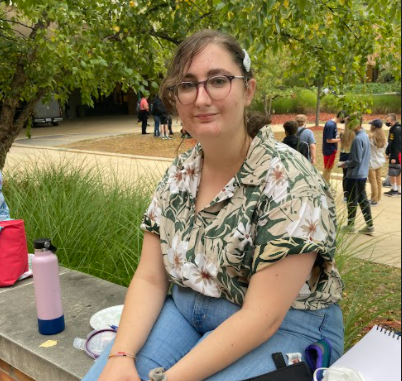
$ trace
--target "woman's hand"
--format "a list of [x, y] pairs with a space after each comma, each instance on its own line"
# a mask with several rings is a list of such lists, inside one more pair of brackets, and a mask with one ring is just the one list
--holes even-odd
[[118, 357], [120, 358], [113, 358], [109, 359], [98, 381], [141, 381], [137, 371], [134, 364], [134, 359], [128, 358]]
[[394, 159], [392, 159], [391, 162], [391, 164], [396, 164], [396, 160]]

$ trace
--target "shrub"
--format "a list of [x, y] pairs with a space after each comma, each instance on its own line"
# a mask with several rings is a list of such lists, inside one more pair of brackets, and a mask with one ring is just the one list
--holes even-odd
[[139, 227], [142, 216], [147, 207], [155, 182], [144, 178], [138, 178], [133, 182], [121, 183], [113, 173], [107, 176], [106, 180], [101, 168], [93, 167], [88, 169], [86, 163], [73, 163], [65, 161], [59, 163], [33, 164], [31, 168], [25, 168], [23, 172], [11, 171], [6, 172], [5, 194], [13, 218], [21, 218], [25, 220], [29, 249], [32, 250], [32, 243], [34, 239], [46, 236], [51, 237], [57, 249], [61, 265], [97, 276], [121, 285], [128, 285], [138, 261], [142, 244], [143, 234]]
[[373, 83], [361, 84], [348, 87], [348, 92], [356, 94], [372, 94], [397, 93], [401, 94], [401, 82], [384, 83], [380, 83], [376, 82], [378, 83]]
[[292, 98], [279, 98], [273, 101], [272, 109], [272, 113], [279, 114], [283, 114], [296, 113], [296, 99]]
[[307, 114], [314, 113], [316, 108], [317, 100], [317, 95], [315, 92], [308, 90], [304, 89], [296, 93], [296, 112], [299, 113]]

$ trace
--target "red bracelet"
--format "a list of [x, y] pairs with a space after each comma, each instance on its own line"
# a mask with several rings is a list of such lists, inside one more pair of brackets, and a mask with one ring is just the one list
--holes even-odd
[[131, 358], [135, 360], [137, 360], [136, 356], [133, 354], [125, 352], [116, 352], [108, 355], [108, 359], [116, 357], [127, 357]]

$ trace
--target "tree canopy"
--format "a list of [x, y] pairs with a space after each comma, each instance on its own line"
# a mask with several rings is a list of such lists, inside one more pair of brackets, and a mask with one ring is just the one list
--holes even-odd
[[[112, 92], [117, 82], [124, 88], [144, 92], [158, 88], [158, 83], [175, 46], [194, 31], [206, 28], [214, 28], [234, 34], [250, 53], [255, 67], [265, 61], [268, 55], [287, 50], [289, 70], [302, 73], [306, 80], [320, 85], [341, 88], [346, 84], [364, 81], [368, 58], [400, 75], [401, 7], [399, 0], [256, 0], [155, 0], [116, 0], [101, 2], [85, 0], [2, 0], [0, 4], [0, 94], [0, 169], [4, 164], [5, 155], [36, 103], [42, 96], [56, 93], [63, 102], [74, 89], [79, 88], [84, 103], [92, 105], [92, 97]], [[19, 117], [15, 119], [15, 110], [22, 100], [25, 106]]]

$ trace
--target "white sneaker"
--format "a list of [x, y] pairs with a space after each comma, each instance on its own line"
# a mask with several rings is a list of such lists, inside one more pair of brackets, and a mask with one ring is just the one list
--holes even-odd
[[324, 376], [321, 381], [367, 381], [360, 372], [351, 369], [345, 368], [332, 368], [330, 369], [322, 368], [315, 371], [314, 376], [314, 381], [320, 380], [319, 376], [323, 373], [321, 372], [324, 371]]

